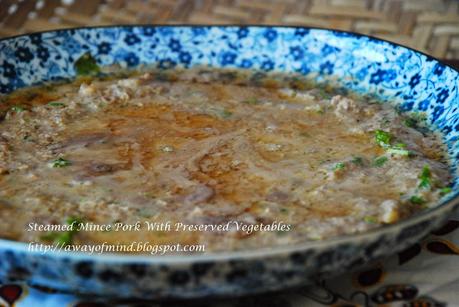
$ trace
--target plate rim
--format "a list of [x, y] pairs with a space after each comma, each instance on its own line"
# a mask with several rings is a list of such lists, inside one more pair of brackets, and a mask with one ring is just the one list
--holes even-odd
[[[27, 250], [30, 242], [14, 241], [0, 238], [0, 251], [9, 249], [30, 255], [39, 256], [66, 258], [72, 258], [79, 260], [102, 261], [108, 263], [129, 263], [133, 262], [147, 264], [185, 264], [199, 262], [207, 262], [228, 261], [240, 259], [254, 259], [283, 256], [311, 249], [327, 248], [357, 241], [363, 241], [368, 240], [375, 236], [382, 236], [395, 231], [399, 228], [409, 227], [415, 224], [420, 223], [434, 217], [438, 217], [459, 208], [459, 189], [446, 199], [427, 209], [399, 222], [374, 228], [367, 231], [353, 234], [342, 235], [323, 240], [309, 241], [303, 243], [265, 247], [247, 251], [225, 251], [191, 255], [166, 255], [162, 256], [143, 254], [145, 255], [116, 254], [112, 253], [92, 254], [70, 251], [50, 251], [44, 252]], [[38, 34], [65, 32], [79, 30], [96, 30], [111, 28], [158, 28], [162, 27], [179, 28], [277, 28], [317, 30], [334, 33], [344, 33], [357, 38], [367, 38], [373, 41], [384, 42], [396, 48], [403, 48], [422, 55], [431, 61], [435, 61], [448, 68], [459, 75], [459, 68], [454, 67], [431, 55], [411, 47], [384, 39], [355, 32], [323, 27], [316, 27], [292, 25], [284, 25], [268, 24], [264, 25], [254, 24], [229, 24], [219, 25], [197, 24], [137, 24], [121, 24], [75, 27], [32, 32], [0, 38], [0, 45], [6, 41]]]

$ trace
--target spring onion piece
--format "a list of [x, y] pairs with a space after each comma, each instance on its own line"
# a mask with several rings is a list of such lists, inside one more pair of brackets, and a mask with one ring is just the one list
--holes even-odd
[[12, 109], [11, 110], [17, 113], [19, 113], [25, 111], [25, 109], [23, 107], [19, 106], [14, 106], [10, 108]]
[[445, 195], [450, 193], [452, 192], [452, 188], [450, 187], [445, 187], [441, 189], [440, 188], [440, 193], [441, 195]]
[[377, 219], [375, 216], [365, 216], [364, 219], [365, 222], [370, 224], [374, 224], [377, 223], [378, 220]]
[[51, 162], [51, 166], [54, 168], [60, 168], [65, 167], [71, 165], [71, 162], [68, 160], [61, 158], [59, 158]]
[[410, 156], [411, 154], [411, 152], [409, 150], [403, 149], [392, 147], [390, 148], [388, 148], [387, 151], [388, 153], [403, 156]]
[[389, 159], [385, 156], [382, 156], [375, 158], [373, 161], [372, 165], [376, 167], [380, 167], [384, 166], [384, 165], [388, 160]]
[[426, 189], [431, 187], [431, 173], [430, 169], [428, 165], [425, 165], [422, 170], [421, 173], [418, 178], [420, 179], [420, 182], [418, 186], [419, 188]]
[[404, 149], [408, 146], [404, 143], [398, 143], [394, 145], [389, 147], [387, 150], [388, 153], [393, 154], [404, 156], [408, 156], [412, 155], [412, 152], [406, 149]]
[[70, 230], [63, 232], [51, 232], [41, 237], [41, 239], [42, 239], [46, 241], [53, 241], [53, 243], [63, 246], [71, 245], [73, 241], [73, 239], [75, 235], [78, 231], [79, 227], [83, 222], [82, 218], [71, 217], [66, 220], [67, 225], [71, 226]]
[[410, 198], [410, 202], [417, 205], [422, 205], [426, 203], [426, 201], [423, 197], [415, 195], [414, 195]]
[[345, 164], [343, 162], [339, 162], [338, 164], [337, 162], [333, 168], [334, 171], [343, 170], [345, 168]]
[[378, 145], [386, 149], [388, 153], [395, 155], [406, 156], [411, 156], [412, 152], [406, 149], [406, 144], [402, 143], [398, 143], [394, 145], [391, 145], [391, 140], [392, 142], [393, 137], [390, 133], [382, 130], [376, 130], [375, 133], [375, 139]]
[[376, 130], [375, 133], [375, 139], [378, 145], [385, 148], [389, 146], [390, 146], [391, 141], [392, 139], [392, 135], [388, 132], [386, 132], [382, 130]]

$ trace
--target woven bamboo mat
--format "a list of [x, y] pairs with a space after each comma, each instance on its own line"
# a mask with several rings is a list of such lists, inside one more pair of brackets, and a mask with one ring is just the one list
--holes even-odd
[[365, 34], [369, 34], [403, 44], [428, 53], [439, 58], [459, 59], [459, 0], [36, 0], [0, 0], [0, 38], [22, 33], [67, 27], [134, 23], [147, 24], [275, 24], [315, 26], [354, 31]]

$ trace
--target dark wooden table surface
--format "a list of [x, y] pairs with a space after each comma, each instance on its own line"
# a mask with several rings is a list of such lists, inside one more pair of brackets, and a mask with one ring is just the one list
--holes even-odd
[[443, 60], [443, 62], [449, 65], [454, 67], [459, 70], [459, 59], [457, 60]]

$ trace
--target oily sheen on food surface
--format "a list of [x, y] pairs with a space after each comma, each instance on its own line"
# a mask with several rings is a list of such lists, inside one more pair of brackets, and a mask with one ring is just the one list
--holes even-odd
[[[396, 222], [433, 205], [449, 190], [449, 169], [439, 137], [424, 127], [420, 116], [414, 118], [399, 114], [389, 103], [378, 103], [369, 98], [297, 83], [274, 78], [259, 82], [246, 74], [214, 70], [192, 69], [167, 73], [153, 71], [106, 78], [85, 78], [69, 83], [22, 90], [2, 98], [2, 119], [0, 123], [0, 237], [25, 242], [53, 242], [52, 225], [65, 225], [70, 220], [97, 225], [149, 223], [188, 225], [177, 231], [157, 228], [153, 230], [143, 227], [128, 232], [103, 229], [71, 232], [72, 244], [89, 243], [127, 244], [133, 241], [155, 244], [204, 244], [207, 251], [243, 250], [292, 244], [360, 232]], [[256, 231], [241, 231], [240, 225], [250, 226]], [[226, 226], [219, 232], [215, 225]]]

